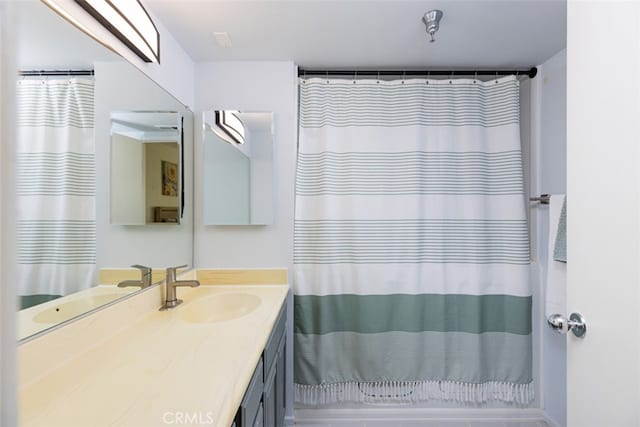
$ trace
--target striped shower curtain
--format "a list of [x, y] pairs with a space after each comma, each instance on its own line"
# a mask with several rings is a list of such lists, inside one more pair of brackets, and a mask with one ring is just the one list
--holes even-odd
[[25, 306], [88, 288], [92, 283], [96, 260], [95, 154], [94, 131], [94, 83], [92, 79], [73, 78], [51, 79], [22, 79], [17, 82], [17, 200], [18, 290]]
[[529, 250], [519, 129], [519, 84], [514, 76], [491, 81], [414, 79], [401, 81], [302, 79], [300, 83], [299, 147], [296, 184], [294, 264], [294, 376], [296, 401], [306, 404], [325, 404], [337, 402], [415, 402], [435, 399], [478, 404], [496, 400], [525, 406], [533, 400]]

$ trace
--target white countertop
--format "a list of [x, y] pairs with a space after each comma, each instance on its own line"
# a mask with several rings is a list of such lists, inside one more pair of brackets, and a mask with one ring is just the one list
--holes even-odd
[[[23, 384], [19, 390], [21, 426], [130, 426], [195, 425], [230, 426], [288, 291], [288, 285], [203, 285], [198, 288], [178, 288], [178, 295], [185, 303], [170, 311], [152, 311], [136, 320], [113, 336], [70, 358], [67, 362], [27, 384]], [[180, 318], [180, 312], [188, 307], [188, 303], [206, 294], [247, 292], [261, 297], [261, 305], [254, 311], [237, 319], [213, 323], [189, 323]], [[40, 363], [47, 364], [46, 349], [42, 349]], [[38, 343], [32, 342], [29, 351], [33, 352]], [[112, 317], [117, 305], [110, 308]]]

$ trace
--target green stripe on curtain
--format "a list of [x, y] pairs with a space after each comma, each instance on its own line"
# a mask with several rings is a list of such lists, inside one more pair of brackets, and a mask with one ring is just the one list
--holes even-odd
[[355, 85], [348, 81], [316, 79], [303, 80], [300, 96], [300, 124], [303, 128], [361, 126], [392, 127], [417, 125], [426, 126], [470, 126], [493, 127], [519, 123], [519, 90], [517, 81], [504, 81], [493, 84], [427, 84], [423, 81], [407, 81], [403, 85], [369, 82], [361, 82]]
[[529, 264], [528, 228], [526, 220], [441, 219], [435, 220], [407, 219], [405, 220], [295, 220], [294, 262], [299, 264], [360, 263], [421, 263], [425, 262], [488, 263]]
[[463, 153], [449, 152], [356, 153], [348, 152], [343, 153], [327, 152], [308, 154], [301, 153], [298, 161], [301, 168], [296, 180], [296, 191], [301, 195], [339, 194], [344, 195], [367, 195], [450, 194], [522, 194], [523, 181], [521, 152], [510, 151], [495, 153], [467, 152]]
[[94, 84], [92, 80], [74, 79], [46, 80], [45, 81], [28, 79], [19, 81], [16, 88], [16, 96], [19, 101], [16, 105], [16, 125], [24, 127], [39, 127], [43, 126], [52, 128], [61, 127], [94, 128]]
[[18, 220], [18, 264], [96, 264], [96, 225], [95, 220]]
[[21, 310], [53, 300], [62, 297], [62, 295], [37, 294], [36, 294], [34, 295], [29, 295], [19, 296], [19, 300], [18, 309]]
[[334, 332], [378, 333], [391, 331], [414, 332], [432, 331], [439, 332], [464, 332], [474, 334], [480, 334], [488, 332], [502, 332], [511, 334], [526, 335], [531, 334], [531, 297], [520, 297], [508, 295], [467, 295], [447, 294], [443, 295], [429, 294], [409, 295], [405, 294], [365, 295], [342, 294], [321, 296], [313, 295], [298, 295], [294, 296], [295, 332], [305, 334], [328, 334]]
[[531, 362], [531, 338], [525, 335], [494, 333], [472, 334], [460, 332], [431, 332], [411, 333], [396, 331], [384, 333], [371, 333], [337, 332], [324, 335], [307, 335], [299, 333], [294, 333], [294, 347], [296, 351], [294, 362], [297, 382], [310, 385], [355, 381], [360, 382], [380, 382], [392, 378], [397, 381], [460, 381], [470, 383], [478, 383], [488, 381], [503, 381], [523, 384], [532, 381]]
[[84, 196], [95, 196], [96, 183], [95, 178], [95, 155], [69, 152], [62, 153], [22, 153], [17, 155], [17, 169], [20, 173], [17, 183], [17, 195], [61, 195]]

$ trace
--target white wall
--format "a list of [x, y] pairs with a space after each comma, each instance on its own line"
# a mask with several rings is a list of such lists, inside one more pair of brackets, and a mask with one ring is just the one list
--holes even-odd
[[[111, 155], [110, 159], [111, 171], [109, 178], [110, 184], [110, 221], [115, 224], [145, 224], [145, 189], [144, 146], [140, 141], [120, 134], [112, 134], [111, 139]], [[117, 203], [111, 202], [117, 196]]]
[[251, 133], [252, 152], [251, 153], [250, 193], [251, 199], [251, 224], [269, 224], [273, 222], [274, 216], [273, 212], [274, 208], [273, 200], [274, 196], [273, 186], [270, 185], [274, 178], [273, 157], [274, 152], [273, 143], [273, 137], [270, 131], [255, 131]]
[[17, 424], [16, 373], [16, 290], [14, 286], [13, 265], [15, 265], [15, 234], [13, 207], [14, 170], [13, 166], [14, 152], [14, 126], [9, 125], [14, 119], [14, 103], [6, 101], [14, 99], [15, 83], [15, 58], [7, 2], [0, 2], [0, 98], [2, 102], [0, 114], [0, 175], [1, 179], [0, 194], [1, 207], [0, 212], [0, 357], [0, 426], [13, 426]]
[[[97, 264], [102, 267], [122, 267], [134, 264], [140, 264], [155, 267], [164, 267], [183, 264], [192, 264], [192, 227], [193, 185], [190, 162], [193, 157], [192, 144], [185, 144], [185, 214], [179, 225], [171, 224], [149, 224], [142, 226], [125, 226], [111, 225], [109, 218], [110, 192], [109, 188], [110, 164], [110, 112], [115, 111], [139, 111], [143, 110], [160, 111], [164, 110], [182, 112], [182, 105], [138, 70], [127, 63], [97, 62], [95, 66], [95, 114], [96, 170], [97, 180], [96, 193], [97, 215]], [[192, 118], [190, 114], [185, 119], [185, 141], [191, 141], [193, 136]]]
[[[292, 62], [212, 62], [197, 64], [196, 69], [196, 111], [195, 164], [196, 199], [195, 210], [195, 264], [199, 267], [239, 268], [276, 267], [293, 268], [293, 224], [294, 188], [297, 130], [297, 85], [296, 68]], [[263, 226], [203, 226], [203, 211], [203, 176], [202, 111], [215, 109], [233, 109], [243, 111], [274, 111], [274, 151], [275, 219], [273, 225]]]
[[250, 159], [240, 150], [233, 145], [221, 139], [208, 129], [204, 139], [203, 170], [202, 193], [207, 195], [202, 197], [203, 211], [203, 224], [248, 224], [250, 220]]
[[[286, 267], [291, 271], [293, 264], [293, 237], [294, 187], [297, 138], [297, 67], [291, 62], [212, 62], [197, 64], [196, 69], [196, 102], [195, 169], [195, 266], [200, 267], [236, 267], [241, 268], [264, 267]], [[203, 172], [202, 111], [229, 109], [244, 111], [272, 111], [274, 123], [274, 179], [275, 219], [271, 226], [204, 226], [202, 220], [203, 215], [202, 192]], [[288, 387], [286, 417], [291, 424], [293, 417], [293, 387]], [[288, 345], [287, 350], [287, 378], [293, 378], [293, 345]], [[289, 302], [287, 340], [292, 344], [293, 303], [290, 297]]]
[[[537, 128], [533, 144], [534, 156], [532, 194], [566, 194], [566, 85], [566, 50], [563, 50], [538, 66], [538, 75], [533, 81], [534, 124]], [[538, 313], [540, 320], [536, 322], [542, 329], [542, 364], [543, 406], [547, 417], [559, 426], [566, 426], [566, 336], [559, 335], [546, 326], [543, 313], [544, 300]], [[536, 224], [534, 238], [537, 245], [533, 261], [537, 263], [539, 275], [534, 284], [539, 286], [539, 295], [544, 296], [544, 287], [548, 262], [549, 224], [549, 206], [533, 204], [532, 212], [532, 222]]]

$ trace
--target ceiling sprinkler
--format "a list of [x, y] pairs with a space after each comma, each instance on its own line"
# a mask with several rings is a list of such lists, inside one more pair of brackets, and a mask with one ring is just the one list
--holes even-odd
[[432, 10], [428, 12], [423, 16], [423, 21], [426, 26], [426, 31], [428, 35], [429, 33], [430, 38], [430, 42], [435, 42], [434, 35], [439, 29], [439, 23], [444, 13], [440, 10]]

